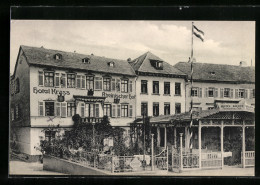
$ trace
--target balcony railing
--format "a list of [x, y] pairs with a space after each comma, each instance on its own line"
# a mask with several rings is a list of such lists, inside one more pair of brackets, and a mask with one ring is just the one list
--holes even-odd
[[[255, 151], [246, 151], [245, 154], [245, 167], [254, 166], [255, 164]], [[241, 164], [243, 164], [243, 152], [241, 152]]]
[[85, 118], [81, 118], [82, 123], [91, 123], [95, 122], [96, 123], [101, 123], [103, 119], [103, 117], [87, 117]]

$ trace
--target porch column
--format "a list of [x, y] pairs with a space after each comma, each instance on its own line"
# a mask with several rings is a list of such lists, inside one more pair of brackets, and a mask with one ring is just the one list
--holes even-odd
[[221, 130], [221, 157], [222, 165], [221, 163], [222, 170], [224, 166], [224, 130], [223, 119], [221, 122], [221, 128], [220, 126]]
[[166, 150], [167, 144], [167, 128], [165, 124], [165, 128], [164, 132], [165, 130], [164, 137], [164, 147]]
[[188, 128], [189, 127], [185, 126], [185, 153], [188, 151], [189, 147], [189, 133]]
[[176, 133], [177, 135], [176, 127], [174, 127], [174, 147], [177, 148], [177, 142]]
[[244, 169], [245, 167], [245, 122], [243, 119], [242, 133], [242, 153], [243, 159], [242, 157], [243, 161], [242, 159], [243, 164], [242, 165]]
[[182, 159], [183, 161], [182, 157], [183, 155], [182, 148], [182, 139], [183, 133], [180, 133], [180, 163], [179, 161], [180, 169], [180, 173], [183, 169], [183, 162]]
[[202, 146], [201, 141], [201, 120], [199, 120], [198, 135], [198, 140], [199, 154], [199, 168], [201, 168], [201, 155], [202, 157], [201, 152], [201, 144]]
[[157, 146], [160, 147], [160, 127], [157, 127]]

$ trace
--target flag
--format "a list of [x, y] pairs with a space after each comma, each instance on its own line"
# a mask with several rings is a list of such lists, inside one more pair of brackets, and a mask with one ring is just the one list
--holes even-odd
[[197, 26], [193, 25], [193, 34], [197, 37], [201, 39], [203, 42], [204, 40], [204, 32], [196, 27]]

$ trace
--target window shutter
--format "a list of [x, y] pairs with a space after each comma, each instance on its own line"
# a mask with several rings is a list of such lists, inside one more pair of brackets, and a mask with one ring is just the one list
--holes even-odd
[[252, 99], [253, 97], [253, 89], [250, 89], [250, 97], [248, 98]]
[[95, 109], [96, 117], [100, 117], [99, 114], [99, 104], [95, 104]]
[[133, 106], [131, 105], [129, 105], [129, 117], [132, 117], [133, 115]]
[[59, 87], [60, 85], [60, 74], [59, 73], [55, 73], [55, 87]]
[[58, 103], [55, 104], [56, 116], [61, 116], [61, 103], [56, 102]]
[[43, 84], [44, 77], [43, 79], [43, 73], [44, 72], [40, 71], [39, 72], [38, 85], [41, 86], [43, 86], [44, 82]]
[[16, 81], [16, 92], [14, 93], [19, 93], [20, 89], [19, 78], [17, 78]]
[[121, 117], [120, 110], [121, 112], [121, 105], [118, 104], [117, 107], [117, 117]]
[[116, 86], [117, 92], [120, 92], [121, 81], [122, 80], [118, 79], [116, 81]]
[[65, 102], [61, 103], [61, 117], [67, 117], [67, 104], [68, 103]]
[[85, 105], [86, 104], [82, 103], [80, 105], [80, 114], [82, 118], [85, 117]]
[[245, 99], [249, 98], [248, 97], [248, 89], [245, 89]]
[[233, 98], [233, 89], [230, 89], [230, 98]]
[[86, 103], [85, 106], [85, 115], [86, 117], [90, 117], [89, 110], [89, 104]]
[[218, 96], [218, 88], [215, 88], [215, 94], [214, 94], [217, 99]]
[[223, 98], [224, 96], [224, 89], [222, 87], [220, 90], [220, 97]]
[[38, 108], [39, 112], [38, 113], [39, 116], [44, 116], [44, 103], [42, 102], [38, 102], [39, 107]]
[[134, 91], [132, 90], [133, 86], [133, 82], [131, 81], [129, 81], [129, 92], [130, 92]]
[[116, 117], [116, 105], [114, 103], [112, 106], [112, 117]]
[[81, 88], [81, 77], [82, 76], [78, 75], [76, 77], [76, 88]]
[[199, 97], [202, 97], [202, 88], [199, 88]]
[[66, 74], [61, 74], [61, 83], [60, 81], [61, 87], [64, 87], [65, 89], [66, 85]]
[[82, 79], [82, 89], [86, 89], [86, 77], [84, 76], [80, 76], [82, 77], [81, 81]]
[[188, 92], [188, 97], [191, 97], [191, 89], [189, 87]]
[[237, 100], [238, 96], [238, 89], [235, 89], [235, 97]]
[[111, 81], [111, 90], [114, 91], [115, 91], [116, 84], [115, 81], [114, 77]]
[[205, 96], [203, 97], [208, 97], [208, 88], [205, 88], [205, 95], [204, 93]]

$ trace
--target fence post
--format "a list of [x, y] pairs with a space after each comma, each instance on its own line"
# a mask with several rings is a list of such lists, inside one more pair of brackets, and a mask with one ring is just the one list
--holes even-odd
[[180, 133], [180, 164], [179, 162], [180, 166], [180, 171], [181, 173], [183, 169], [182, 160], [182, 139], [183, 133]]
[[111, 161], [111, 173], [114, 173], [114, 158], [112, 154]]
[[155, 134], [151, 134], [151, 138], [152, 136], [151, 141], [151, 170], [154, 171], [154, 137], [153, 139], [154, 135]]
[[166, 158], [167, 156], [166, 161], [167, 163], [166, 164], [167, 172], [168, 170], [168, 145], [166, 148], [167, 151], [166, 154], [167, 155]]

